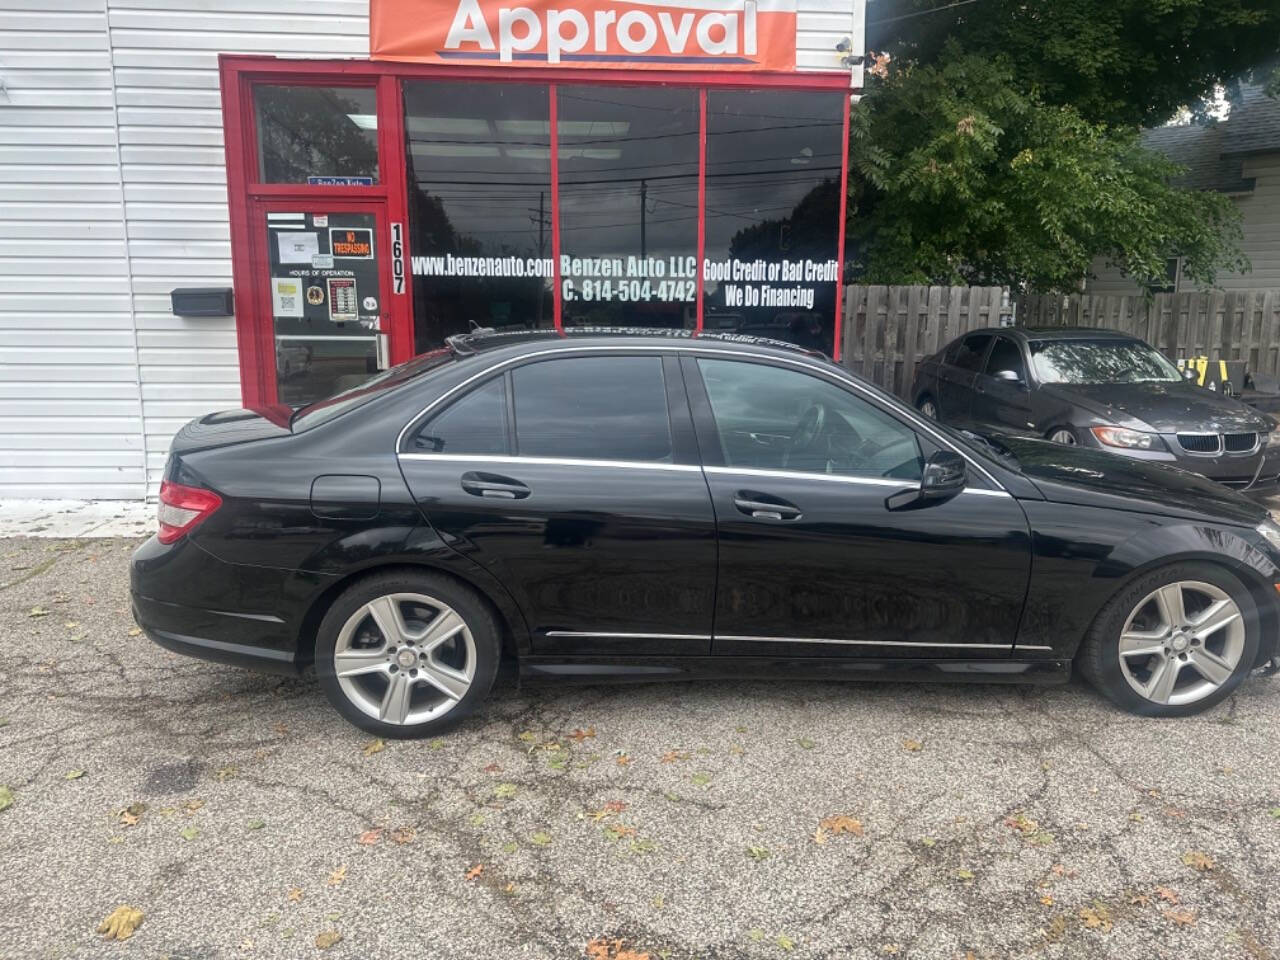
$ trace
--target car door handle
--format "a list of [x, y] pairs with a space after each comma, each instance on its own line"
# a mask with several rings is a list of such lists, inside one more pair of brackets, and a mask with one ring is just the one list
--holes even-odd
[[742, 491], [734, 500], [735, 507], [741, 512], [754, 518], [776, 520], [796, 520], [801, 518], [802, 512], [798, 507], [781, 501], [773, 502], [774, 497], [769, 500], [756, 499], [761, 495], [746, 491]]
[[529, 496], [531, 492], [530, 488], [519, 481], [500, 475], [477, 472], [467, 472], [462, 475], [460, 485], [465, 492], [479, 497], [506, 499], [521, 499]]

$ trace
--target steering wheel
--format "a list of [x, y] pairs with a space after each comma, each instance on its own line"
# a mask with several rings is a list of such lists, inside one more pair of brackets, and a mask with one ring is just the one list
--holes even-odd
[[827, 410], [824, 404], [816, 402], [809, 407], [799, 421], [783, 454], [782, 465], [789, 466], [793, 455], [801, 453], [809, 449], [821, 435], [827, 419]]

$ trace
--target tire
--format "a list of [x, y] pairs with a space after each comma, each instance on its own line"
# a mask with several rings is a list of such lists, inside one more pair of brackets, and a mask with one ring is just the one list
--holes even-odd
[[[1158, 717], [1190, 716], [1209, 709], [1231, 695], [1250, 673], [1259, 649], [1260, 629], [1256, 606], [1245, 584], [1225, 567], [1205, 562], [1184, 562], [1163, 567], [1136, 578], [1106, 603], [1088, 632], [1076, 661], [1082, 674], [1114, 703], [1136, 714]], [[1173, 597], [1176, 590], [1183, 613], [1177, 629], [1169, 629], [1169, 621], [1178, 622]]]
[[1052, 429], [1047, 432], [1046, 437], [1048, 440], [1069, 446], [1075, 446], [1079, 445], [1079, 440], [1075, 431], [1070, 426], [1060, 426]]
[[[448, 729], [475, 711], [492, 687], [501, 659], [500, 629], [488, 606], [469, 588], [442, 574], [406, 571], [372, 575], [354, 583], [340, 594], [322, 619], [316, 638], [315, 665], [320, 683], [331, 704], [351, 723], [382, 738], [408, 739], [432, 736]], [[387, 634], [393, 635], [395, 644], [386, 644]]]
[[917, 402], [917, 409], [926, 417], [933, 420], [938, 420], [938, 410], [936, 402], [932, 396], [928, 394], [922, 394]]

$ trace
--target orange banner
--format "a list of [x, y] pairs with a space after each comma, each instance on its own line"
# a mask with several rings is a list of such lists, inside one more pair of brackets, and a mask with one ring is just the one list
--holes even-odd
[[439, 63], [516, 64], [524, 66], [625, 67], [629, 69], [771, 71], [794, 71], [796, 58], [796, 0], [530, 0], [522, 6], [518, 0], [370, 0], [371, 55], [372, 59]]

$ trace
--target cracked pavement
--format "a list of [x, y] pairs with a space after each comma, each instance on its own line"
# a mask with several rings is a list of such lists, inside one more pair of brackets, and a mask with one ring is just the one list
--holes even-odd
[[[0, 540], [0, 615], [5, 663], [0, 676], [0, 781], [14, 796], [0, 817], [0, 959], [91, 958], [579, 958], [590, 940], [607, 936], [656, 958], [1269, 958], [1280, 953], [1280, 684], [1255, 678], [1223, 706], [1199, 718], [1161, 722], [1124, 715], [1078, 681], [1063, 688], [780, 682], [529, 688], [501, 678], [485, 711], [442, 739], [370, 746], [372, 738], [342, 721], [312, 681], [275, 678], [171, 655], [131, 632], [126, 565], [135, 541]], [[94, 930], [121, 903], [146, 915], [132, 939], [109, 943]], [[316, 946], [320, 934], [341, 934], [331, 947]]]

